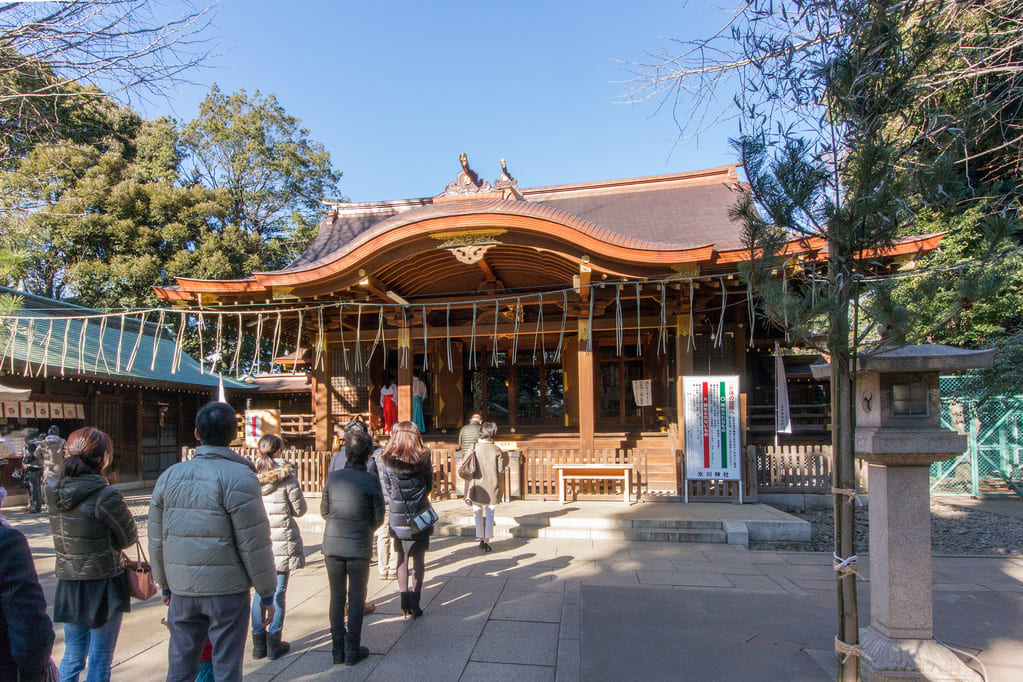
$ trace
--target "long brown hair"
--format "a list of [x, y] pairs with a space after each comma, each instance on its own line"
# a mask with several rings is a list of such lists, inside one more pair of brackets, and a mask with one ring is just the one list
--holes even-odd
[[279, 436], [272, 434], [264, 434], [257, 443], [257, 454], [254, 460], [254, 463], [257, 473], [263, 473], [275, 469], [274, 457], [283, 448], [283, 441]]
[[61, 466], [60, 478], [73, 477], [88, 474], [105, 474], [112, 462], [113, 450], [112, 442], [109, 436], [101, 430], [91, 427], [85, 427], [72, 432], [69, 436], [65, 445], [67, 456]]
[[393, 425], [389, 439], [381, 456], [386, 457], [412, 465], [418, 464], [429, 457], [429, 450], [425, 445], [421, 437], [418, 427], [411, 421], [401, 421]]

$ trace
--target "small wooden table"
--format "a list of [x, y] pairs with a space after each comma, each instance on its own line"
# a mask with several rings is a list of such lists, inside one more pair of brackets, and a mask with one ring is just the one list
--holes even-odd
[[623, 480], [623, 495], [625, 504], [631, 504], [631, 493], [633, 464], [591, 463], [589, 464], [557, 464], [551, 467], [557, 471], [557, 479], [559, 500], [562, 504], [566, 504], [566, 494], [565, 481], [570, 479], [611, 480]]

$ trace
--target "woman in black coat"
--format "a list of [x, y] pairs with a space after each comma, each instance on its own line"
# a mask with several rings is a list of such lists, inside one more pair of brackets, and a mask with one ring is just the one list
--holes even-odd
[[[390, 438], [381, 455], [381, 461], [384, 467], [381, 477], [389, 504], [390, 537], [396, 538], [398, 562], [397, 574], [403, 612], [405, 619], [416, 618], [422, 615], [420, 599], [425, 570], [425, 553], [429, 546], [429, 538], [433, 531], [432, 526], [416, 533], [408, 520], [430, 506], [429, 494], [432, 488], [433, 478], [430, 452], [424, 444], [417, 427], [410, 420], [394, 424]], [[411, 584], [409, 570], [410, 562], [412, 566]]]
[[[329, 614], [333, 647], [334, 664], [354, 665], [368, 656], [368, 649], [360, 645], [374, 532], [384, 521], [384, 503], [379, 479], [366, 470], [366, 462], [373, 449], [372, 437], [362, 431], [351, 431], [345, 437], [346, 466], [329, 474], [321, 498], [321, 514], [325, 521], [322, 550], [328, 575], [330, 594]], [[347, 601], [348, 621], [345, 626], [345, 606]]]

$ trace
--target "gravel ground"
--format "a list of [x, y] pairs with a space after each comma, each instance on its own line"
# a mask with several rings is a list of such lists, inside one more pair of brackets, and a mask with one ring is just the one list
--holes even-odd
[[[931, 500], [931, 521], [932, 549], [935, 554], [953, 555], [1023, 556], [1023, 523], [1017, 518], [957, 507]], [[833, 510], [805, 510], [779, 505], [774, 505], [783, 511], [810, 522], [812, 526], [811, 540], [807, 542], [750, 542], [750, 550], [777, 550], [823, 552], [832, 552], [834, 548]], [[869, 545], [869, 533], [868, 512], [867, 508], [858, 508], [855, 513], [856, 523], [855, 542], [857, 551], [866, 551]]]

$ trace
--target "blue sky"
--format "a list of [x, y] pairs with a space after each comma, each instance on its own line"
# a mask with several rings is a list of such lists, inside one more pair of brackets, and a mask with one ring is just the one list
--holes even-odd
[[459, 170], [458, 154], [466, 152], [475, 171], [491, 181], [499, 175], [501, 157], [523, 187], [650, 175], [718, 166], [735, 161], [726, 139], [735, 135], [735, 122], [722, 124], [699, 138], [676, 142], [677, 132], [669, 112], [656, 113], [655, 103], [621, 104], [630, 76], [620, 61], [644, 61], [646, 54], [668, 47], [667, 38], [696, 38], [719, 27], [723, 15], [702, 3], [667, 0], [436, 3], [427, 1], [388, 2], [223, 0], [216, 18], [215, 58], [188, 76], [192, 82], [140, 106], [145, 115], [169, 114], [182, 121], [191, 119], [212, 82], [228, 93], [243, 88], [273, 94], [331, 153], [333, 165], [343, 172], [341, 191], [355, 202], [428, 196], [441, 192]]

